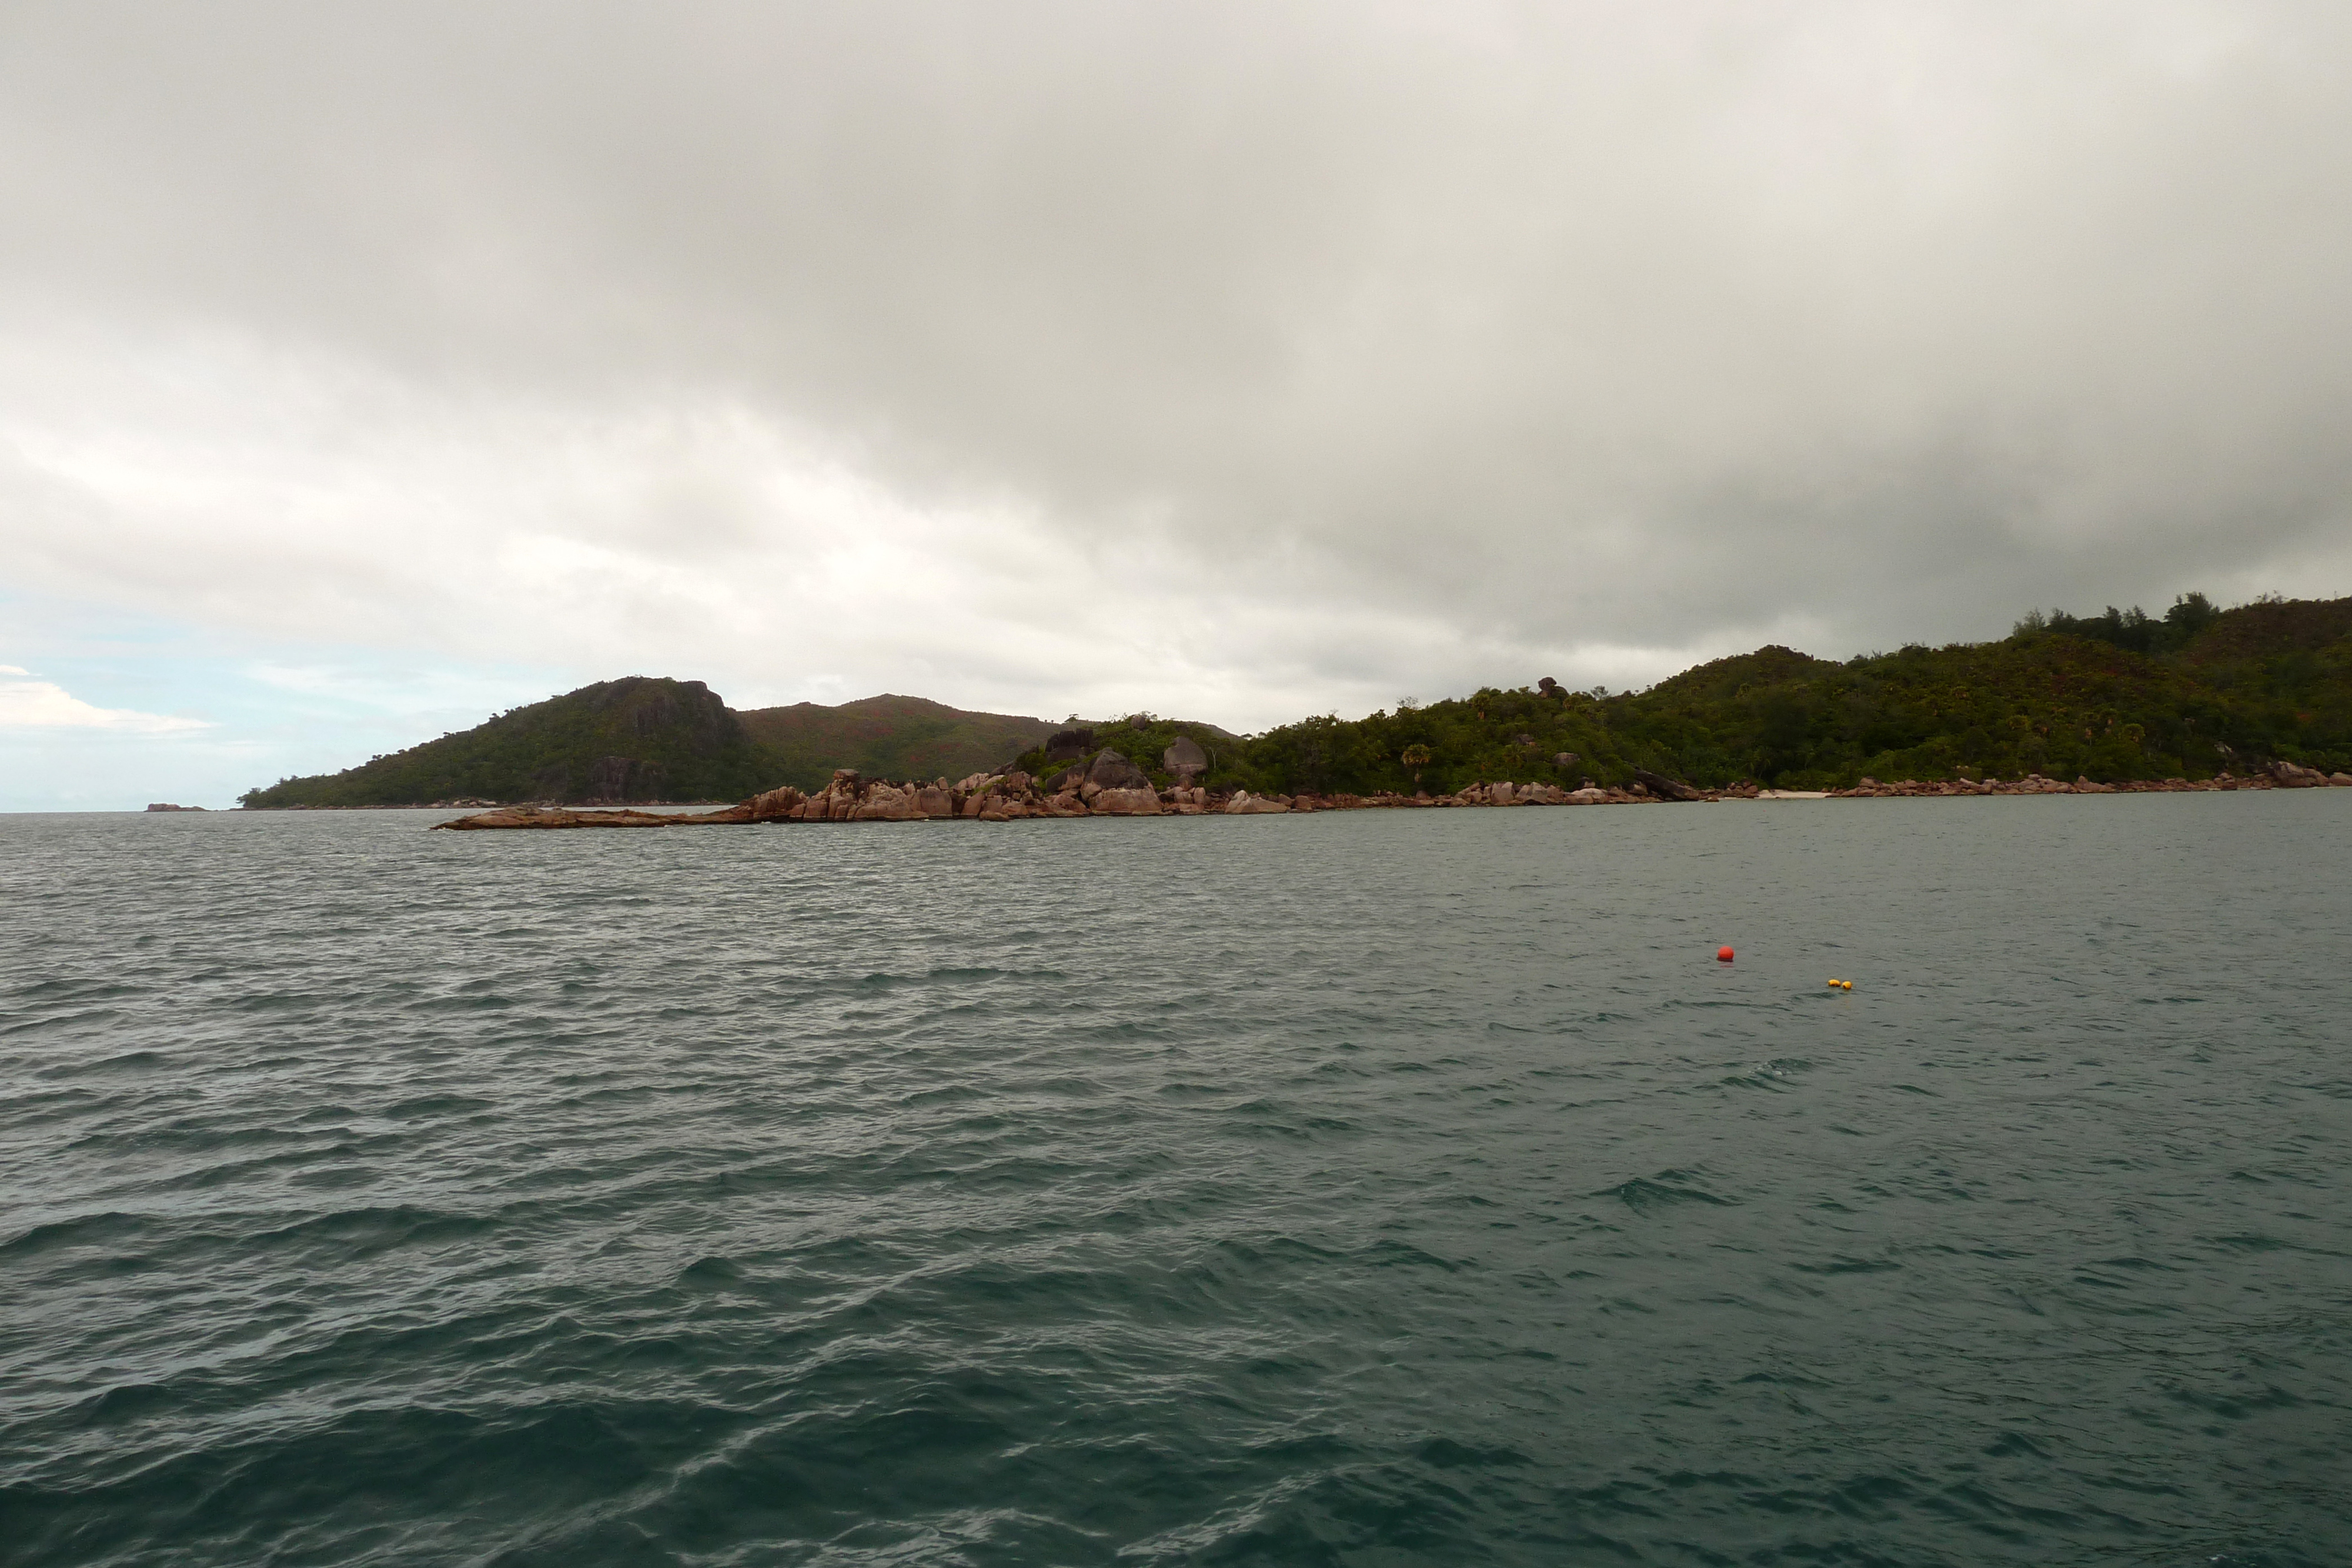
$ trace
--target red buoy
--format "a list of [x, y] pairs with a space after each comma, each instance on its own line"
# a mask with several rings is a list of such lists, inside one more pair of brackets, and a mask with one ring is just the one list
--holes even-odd
[[1733, 962], [1735, 955], [1733, 947], [1729, 946], [1724, 946], [1719, 948], [1717, 956], [1719, 962]]

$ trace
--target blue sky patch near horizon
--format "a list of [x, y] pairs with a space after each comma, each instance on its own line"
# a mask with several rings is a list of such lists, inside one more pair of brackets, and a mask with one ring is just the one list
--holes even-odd
[[245, 643], [155, 619], [110, 616], [79, 606], [0, 600], [0, 811], [135, 810], [152, 801], [226, 809], [244, 792], [286, 777], [334, 772], [446, 733], [470, 728], [493, 714], [603, 678], [530, 665], [460, 666], [356, 646]]

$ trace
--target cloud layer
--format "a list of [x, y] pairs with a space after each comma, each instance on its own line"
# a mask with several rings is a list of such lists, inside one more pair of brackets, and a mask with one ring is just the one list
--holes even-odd
[[738, 703], [902, 691], [1047, 715], [1150, 706], [1246, 726], [1541, 674], [1622, 685], [1770, 638], [1824, 653], [1999, 632], [2027, 604], [2352, 591], [2352, 23], [2339, 6], [2139, 3], [2105, 5], [877, 5], [47, 7], [11, 16], [0, 73], [0, 536], [21, 587], [273, 638], [709, 679]]
[[33, 678], [31, 672], [18, 666], [0, 665], [0, 730], [79, 729], [152, 735], [172, 734], [211, 727], [205, 721], [98, 706], [76, 698], [55, 683]]

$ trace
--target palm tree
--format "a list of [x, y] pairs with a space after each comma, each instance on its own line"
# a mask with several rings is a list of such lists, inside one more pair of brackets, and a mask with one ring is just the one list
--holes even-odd
[[1401, 754], [1401, 760], [1403, 765], [1413, 770], [1412, 777], [1417, 789], [1421, 779], [1421, 769], [1432, 761], [1433, 754], [1429, 746], [1416, 743], [1405, 747]]

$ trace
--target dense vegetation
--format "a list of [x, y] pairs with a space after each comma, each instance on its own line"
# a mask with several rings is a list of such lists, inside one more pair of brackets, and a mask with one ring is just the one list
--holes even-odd
[[[1201, 747], [1213, 766], [1203, 780], [1214, 787], [1250, 786], [1258, 776], [1246, 760], [1254, 742], [1205, 722], [1162, 718], [1149, 713], [1139, 713], [1124, 718], [1088, 725], [1075, 732], [1089, 737], [1085, 749], [1089, 756], [1111, 748], [1143, 768], [1163, 788], [1174, 779], [1162, 765], [1167, 748], [1181, 737], [1189, 737]], [[1050, 781], [1074, 764], [1068, 758], [1052, 758], [1042, 744], [1019, 755], [1014, 765], [1041, 779]], [[1081, 758], [1075, 765], [1083, 770], [1087, 763]]]
[[246, 807], [415, 805], [441, 800], [735, 800], [772, 784], [772, 763], [745, 732], [739, 717], [699, 681], [632, 677], [592, 685], [500, 715], [472, 729], [424, 743], [335, 775], [287, 779], [241, 797]]
[[2014, 629], [2021, 636], [2046, 632], [2102, 642], [2144, 654], [2178, 653], [2222, 614], [2202, 592], [2183, 594], [2161, 618], [2151, 617], [2136, 605], [2126, 612], [2109, 604], [2102, 616], [2079, 617], [2060, 610], [2028, 612]]
[[453, 800], [585, 801], [730, 800], [784, 782], [813, 789], [840, 766], [883, 777], [956, 777], [996, 767], [1054, 727], [1039, 719], [968, 713], [917, 698], [882, 696], [825, 708], [812, 704], [735, 713], [700, 682], [632, 677], [596, 685], [494, 716], [482, 726], [386, 756], [336, 775], [286, 779], [242, 797], [248, 808], [403, 805]]
[[[1874, 653], [1837, 664], [1775, 646], [1704, 664], [1637, 694], [1566, 691], [1549, 681], [1344, 720], [1315, 716], [1250, 737], [1144, 713], [1093, 727], [1093, 746], [1115, 748], [1167, 783], [1162, 756], [1178, 736], [1191, 736], [1210, 756], [1209, 786], [1276, 793], [1452, 790], [1475, 780], [1628, 783], [1636, 767], [1708, 787], [1747, 779], [1784, 788], [1843, 787], [1867, 774], [1885, 779], [2043, 774], [2109, 781], [2247, 771], [2276, 758], [2327, 770], [2352, 769], [2352, 600], [2256, 602], [2223, 612], [2192, 593], [2160, 616], [2110, 608], [2101, 616], [2030, 612], [2003, 641]], [[999, 765], [1022, 746], [1021, 767], [1049, 777], [1043, 721], [965, 713], [914, 698], [881, 697], [827, 709], [806, 704], [736, 715], [698, 683], [635, 678], [584, 688], [332, 777], [288, 780], [244, 798], [250, 806], [404, 804], [438, 800], [731, 800], [782, 782], [814, 787], [836, 766], [894, 778], [959, 777]]]
[[771, 784], [789, 783], [808, 790], [821, 787], [836, 767], [849, 767], [871, 776], [899, 779], [961, 778], [994, 768], [1044, 738], [1055, 727], [1036, 718], [962, 711], [924, 699], [887, 695], [827, 707], [810, 703], [742, 712], [740, 716], [747, 733], [764, 748], [771, 760]]
[[[1449, 791], [1475, 780], [1628, 783], [1636, 766], [1708, 787], [1746, 779], [1785, 788], [1842, 788], [1861, 778], [2018, 777], [2029, 771], [2105, 781], [2243, 772], [2275, 757], [2326, 769], [2352, 768], [2352, 601], [2260, 601], [2224, 612], [2189, 594], [2162, 617], [2110, 610], [2103, 616], [2030, 613], [2009, 638], [1990, 643], [1906, 648], [1836, 664], [1774, 646], [1699, 666], [1639, 694], [1568, 691], [1552, 685], [1482, 690], [1467, 697], [1376, 713], [1360, 720], [1313, 717], [1237, 742], [1213, 744], [1199, 727], [1143, 716], [1096, 727], [1096, 738], [1153, 771], [1176, 734], [1193, 733], [1213, 754], [1210, 785], [1284, 793], [1402, 790]], [[1031, 752], [1024, 764], [1040, 771], [1044, 754]]]

